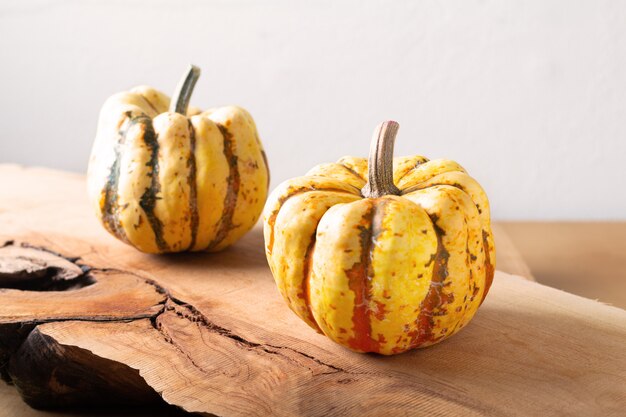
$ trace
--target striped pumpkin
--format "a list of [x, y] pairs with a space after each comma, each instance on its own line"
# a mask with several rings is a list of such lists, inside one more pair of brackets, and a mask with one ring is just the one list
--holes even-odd
[[102, 224], [112, 235], [144, 252], [159, 253], [186, 251], [218, 251], [234, 243], [256, 223], [262, 211], [267, 195], [269, 176], [267, 163], [253, 119], [248, 112], [239, 107], [228, 106], [202, 112], [189, 106], [190, 96], [200, 71], [192, 66], [181, 82], [172, 101], [164, 94], [150, 87], [137, 87], [110, 97], [105, 103], [101, 111], [97, 133], [88, 168], [88, 188], [90, 199]]
[[488, 292], [494, 273], [495, 252], [490, 225], [489, 203], [481, 186], [458, 164], [449, 160], [430, 160], [421, 156], [393, 158], [393, 142], [398, 125], [394, 122], [384, 122], [375, 132], [369, 159], [345, 157], [335, 163], [318, 165], [304, 176], [283, 182], [270, 196], [264, 212], [264, 232], [267, 258], [279, 290], [291, 309], [310, 326], [338, 343], [358, 352], [375, 352], [388, 355], [434, 344], [456, 333], [470, 321]]

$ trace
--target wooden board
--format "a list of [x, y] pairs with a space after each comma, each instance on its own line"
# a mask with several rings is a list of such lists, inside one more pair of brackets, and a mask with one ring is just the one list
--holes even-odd
[[510, 274], [520, 276], [532, 281], [536, 281], [535, 277], [532, 273], [530, 268], [527, 264], [525, 259], [509, 236], [505, 229], [498, 223], [492, 223], [492, 230], [497, 247], [496, 258], [497, 270]]
[[605, 222], [508, 222], [500, 224], [499, 230], [509, 237], [523, 253], [529, 269], [538, 281], [547, 285], [622, 308], [626, 308], [626, 221], [609, 221]]
[[[0, 169], [0, 241], [15, 241], [4, 250], [23, 250], [22, 244], [58, 253], [69, 259], [54, 259], [56, 268], [39, 268], [30, 264], [29, 272], [10, 276], [13, 288], [16, 281], [29, 281], [27, 289], [5, 289], [0, 292], [1, 305], [14, 307], [0, 310], [0, 341], [6, 372], [29, 402], [39, 406], [125, 402], [152, 402], [156, 396], [187, 411], [224, 416], [243, 415], [621, 415], [626, 406], [626, 312], [498, 271], [492, 290], [473, 322], [455, 337], [436, 346], [392, 357], [351, 353], [314, 332], [290, 312], [278, 295], [264, 258], [260, 230], [255, 229], [233, 248], [221, 254], [185, 254], [156, 257], [139, 253], [109, 237], [94, 220], [85, 201], [83, 177], [44, 170], [6, 167]], [[107, 302], [78, 303], [87, 292], [106, 295]], [[73, 282], [56, 291], [59, 279]], [[38, 257], [30, 251], [21, 260]], [[88, 276], [82, 279], [76, 265]]]

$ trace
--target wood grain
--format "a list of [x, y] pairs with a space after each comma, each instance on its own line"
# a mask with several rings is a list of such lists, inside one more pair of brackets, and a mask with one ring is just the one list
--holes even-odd
[[[17, 384], [38, 368], [44, 377], [28, 384], [29, 392], [44, 396], [56, 372], [64, 372], [63, 358], [72, 357], [82, 366], [79, 381], [86, 394], [94, 391], [92, 377], [105, 366], [117, 366], [118, 382], [131, 377], [138, 394], [142, 392], [137, 375], [166, 401], [189, 411], [222, 415], [464, 415], [619, 415], [626, 406], [626, 312], [498, 271], [491, 292], [473, 322], [455, 337], [436, 346], [392, 357], [351, 353], [314, 332], [291, 313], [279, 297], [263, 256], [261, 231], [257, 228], [232, 248], [220, 254], [181, 254], [157, 257], [138, 253], [105, 234], [90, 213], [82, 191], [83, 177], [48, 171], [3, 167], [0, 175], [14, 178], [6, 188], [0, 189], [0, 240], [49, 249], [68, 258], [80, 257], [76, 264], [91, 268], [93, 284], [76, 289], [48, 292], [48, 299], [78, 294], [98, 285], [104, 288], [111, 276], [94, 272], [114, 270], [124, 276], [137, 278], [137, 288], [156, 284], [160, 289], [148, 310], [148, 316], [104, 321], [50, 317], [23, 335], [25, 341], [10, 353], [9, 372]], [[36, 353], [43, 346], [59, 355], [38, 359]], [[33, 295], [39, 291], [5, 289], [0, 297], [19, 291]], [[7, 315], [3, 320], [21, 323], [26, 319]], [[89, 316], [91, 308], [85, 304], [86, 312], [72, 311], [81, 317]], [[47, 366], [54, 357], [59, 365]]]

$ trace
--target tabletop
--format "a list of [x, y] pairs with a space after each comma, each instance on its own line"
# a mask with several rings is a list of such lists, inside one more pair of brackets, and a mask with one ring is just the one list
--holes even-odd
[[[625, 284], [623, 282], [626, 259], [624, 248], [626, 243], [625, 223], [595, 224], [507, 222], [494, 224], [494, 232], [498, 248], [498, 270], [518, 275], [581, 295], [617, 305], [624, 301], [621, 295]], [[13, 388], [0, 383], [0, 404], [4, 404], [0, 411], [0, 415], [40, 416], [47, 415], [68, 415], [63, 412], [50, 413], [33, 410], [24, 404]], [[154, 408], [101, 410], [96, 413], [92, 410], [74, 410], [70, 415], [103, 415], [107, 416], [128, 415], [182, 415], [179, 411], [161, 404]]]

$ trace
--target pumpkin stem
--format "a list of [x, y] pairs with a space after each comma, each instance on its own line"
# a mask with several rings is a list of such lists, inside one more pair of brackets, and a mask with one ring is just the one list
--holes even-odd
[[368, 167], [368, 181], [361, 191], [362, 195], [367, 198], [376, 198], [388, 195], [399, 195], [401, 192], [395, 185], [393, 181], [393, 151], [395, 138], [399, 128], [399, 124], [394, 121], [385, 121], [378, 125], [374, 132], [370, 149]]
[[194, 65], [190, 65], [185, 75], [181, 79], [171, 100], [169, 111], [186, 115], [192, 93], [195, 85], [200, 75], [200, 69]]

